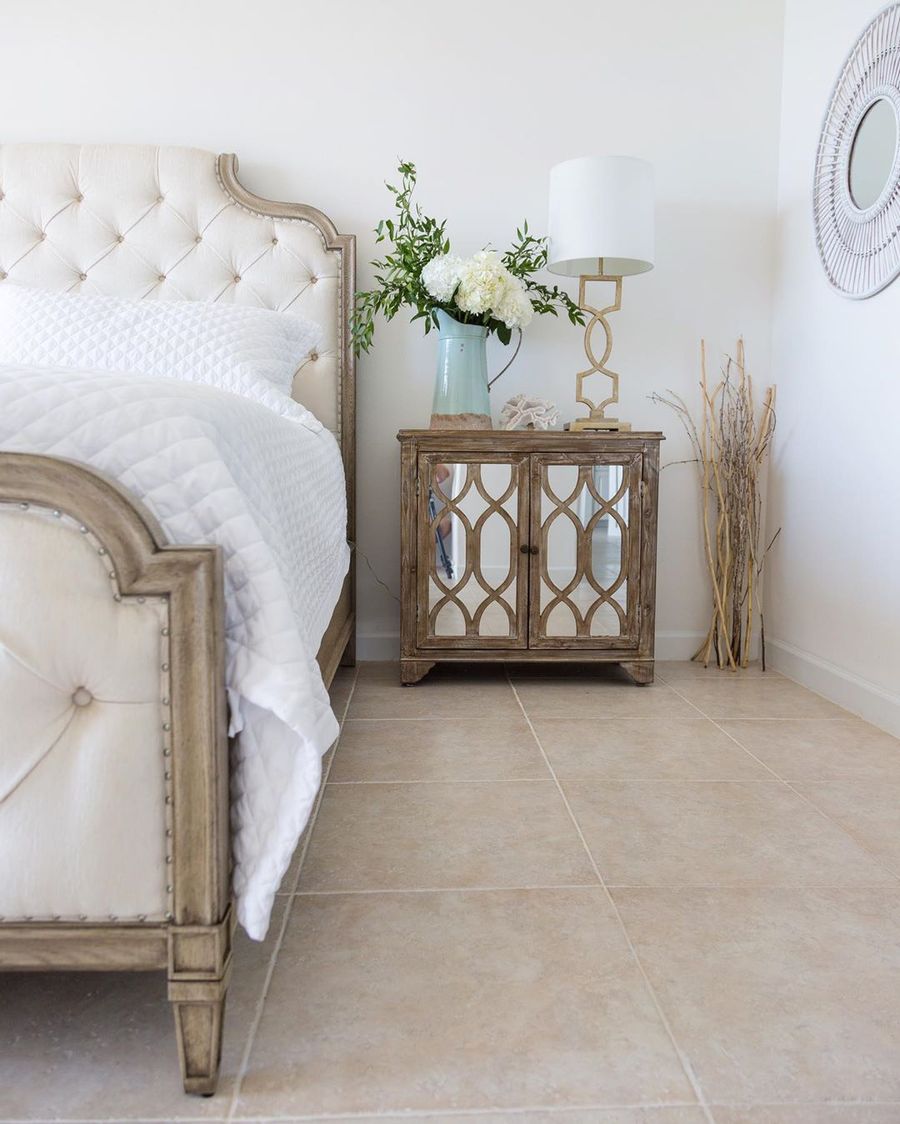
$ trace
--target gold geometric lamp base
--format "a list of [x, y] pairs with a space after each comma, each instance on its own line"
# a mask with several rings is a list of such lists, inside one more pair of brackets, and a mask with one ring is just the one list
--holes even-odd
[[631, 431], [632, 427], [631, 423], [612, 418], [590, 416], [586, 418], [574, 419], [571, 423], [564, 423], [564, 429], [575, 432], [584, 431], [620, 431], [624, 432]]
[[[581, 275], [579, 282], [579, 307], [589, 316], [585, 327], [584, 348], [590, 367], [576, 375], [576, 401], [587, 406], [590, 412], [588, 416], [575, 419], [566, 427], [572, 431], [631, 431], [631, 424], [605, 415], [606, 407], [618, 403], [619, 375], [606, 367], [613, 345], [612, 331], [606, 316], [621, 309], [622, 278], [601, 273], [593, 275]], [[615, 285], [613, 304], [601, 309], [595, 308], [587, 303], [586, 286], [588, 282], [609, 282]], [[599, 403], [595, 403], [584, 393], [584, 380], [598, 374], [611, 379], [610, 395]], [[599, 324], [605, 331], [605, 346], [603, 354], [598, 360], [593, 348], [592, 335]]]
[[564, 429], [575, 432], [584, 431], [631, 431], [632, 427], [631, 423], [614, 418], [590, 415], [586, 418], [575, 419], [571, 422], [564, 425]]

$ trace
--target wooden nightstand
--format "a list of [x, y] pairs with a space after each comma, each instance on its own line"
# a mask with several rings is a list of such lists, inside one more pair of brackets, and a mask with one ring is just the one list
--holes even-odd
[[402, 569], [401, 581], [401, 673], [403, 684], [417, 683], [438, 661], [591, 661], [620, 663], [639, 684], [653, 680], [658, 475], [660, 432], [477, 431], [402, 430], [398, 435], [401, 447]]

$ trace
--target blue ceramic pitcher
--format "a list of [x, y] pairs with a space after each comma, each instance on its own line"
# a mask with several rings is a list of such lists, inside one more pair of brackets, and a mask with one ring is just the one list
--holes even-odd
[[461, 323], [442, 310], [437, 310], [439, 330], [437, 369], [431, 420], [431, 429], [492, 429], [486, 357], [487, 328], [479, 325]]

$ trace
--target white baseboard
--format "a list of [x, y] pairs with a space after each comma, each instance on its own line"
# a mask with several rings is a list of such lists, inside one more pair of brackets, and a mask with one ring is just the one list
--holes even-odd
[[707, 633], [696, 631], [657, 631], [655, 638], [655, 659], [663, 661], [677, 661], [690, 660], [705, 639]]
[[[657, 632], [656, 641], [656, 659], [673, 661], [690, 659], [704, 638], [705, 633], [689, 631], [679, 632]], [[357, 656], [360, 661], [374, 661], [395, 660], [399, 658], [400, 644], [398, 632], [378, 632], [366, 633], [360, 632], [357, 636]]]
[[400, 641], [399, 632], [377, 632], [369, 633], [357, 632], [357, 659], [362, 662], [377, 661], [391, 661], [399, 659], [400, 649]]
[[810, 688], [833, 702], [900, 738], [900, 695], [888, 691], [832, 663], [783, 641], [766, 638], [767, 660], [775, 669], [804, 686]]

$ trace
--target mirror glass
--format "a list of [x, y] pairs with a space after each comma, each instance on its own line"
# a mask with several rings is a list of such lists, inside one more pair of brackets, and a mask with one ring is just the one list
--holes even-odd
[[516, 530], [518, 498], [516, 467], [507, 463], [441, 463], [431, 463], [428, 500], [433, 549], [430, 561], [428, 635], [436, 637], [482, 637], [515, 638], [519, 626], [516, 609], [519, 556]]
[[878, 199], [889, 181], [894, 164], [898, 140], [898, 120], [893, 104], [884, 97], [875, 101], [862, 118], [852, 144], [849, 163], [849, 190], [854, 203], [861, 211], [871, 207]]
[[[628, 597], [626, 539], [629, 514], [629, 496], [623, 464], [592, 465], [550, 464], [544, 470], [540, 515], [544, 540], [544, 556], [541, 560], [540, 635], [546, 638], [612, 636], [624, 635]], [[614, 501], [608, 508], [604, 501]]]

